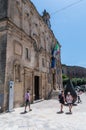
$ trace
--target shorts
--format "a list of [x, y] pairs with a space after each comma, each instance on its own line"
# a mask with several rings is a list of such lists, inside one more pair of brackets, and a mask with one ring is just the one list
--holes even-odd
[[60, 100], [59, 102], [64, 105], [65, 104], [63, 100]]
[[26, 100], [25, 103], [26, 107], [28, 104], [30, 107], [30, 101], [28, 100]]
[[74, 103], [67, 103], [68, 105], [72, 105]]

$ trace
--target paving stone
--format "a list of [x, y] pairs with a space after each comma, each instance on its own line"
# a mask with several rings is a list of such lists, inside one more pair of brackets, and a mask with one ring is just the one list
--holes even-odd
[[82, 102], [72, 108], [73, 113], [71, 114], [67, 114], [68, 110], [68, 106], [64, 106], [64, 113], [60, 114], [58, 112], [60, 108], [60, 104], [59, 104], [58, 100], [54, 99], [49, 100], [45, 100], [41, 102], [33, 104], [31, 104], [32, 111], [25, 114], [22, 114], [23, 110], [24, 112], [24, 107], [14, 109], [16, 110], [10, 113], [5, 113], [0, 115], [0, 130], [86, 130], [86, 94], [82, 94], [81, 96]]

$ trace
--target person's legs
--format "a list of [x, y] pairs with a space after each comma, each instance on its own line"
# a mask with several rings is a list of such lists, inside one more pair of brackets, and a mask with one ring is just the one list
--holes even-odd
[[28, 101], [28, 102], [29, 111], [33, 110], [30, 108], [30, 101]]
[[69, 111], [71, 114], [72, 110], [71, 112], [72, 106], [72, 104], [69, 104]]
[[30, 101], [28, 107], [29, 105], [29, 112], [30, 110]]
[[26, 111], [26, 107], [27, 107], [25, 103], [25, 113]]
[[61, 102], [61, 112], [63, 112], [63, 104]]
[[80, 95], [79, 97], [79, 102], [81, 102]]
[[25, 103], [25, 111], [26, 113], [27, 102], [26, 100]]
[[79, 96], [77, 98], [78, 100], [78, 104], [79, 102]]
[[82, 102], [81, 101], [80, 96], [78, 96], [78, 103]]

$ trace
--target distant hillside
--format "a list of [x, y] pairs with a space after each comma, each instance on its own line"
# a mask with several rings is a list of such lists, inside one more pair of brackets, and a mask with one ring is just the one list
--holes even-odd
[[76, 78], [74, 77], [78, 78], [82, 78], [82, 77], [86, 78], [86, 68], [78, 66], [69, 66], [62, 64], [62, 73], [67, 75], [67, 76], [71, 78]]

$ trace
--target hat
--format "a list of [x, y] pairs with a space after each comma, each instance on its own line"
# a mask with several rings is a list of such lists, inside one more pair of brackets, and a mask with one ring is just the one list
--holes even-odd
[[68, 92], [68, 95], [70, 95], [70, 92]]

